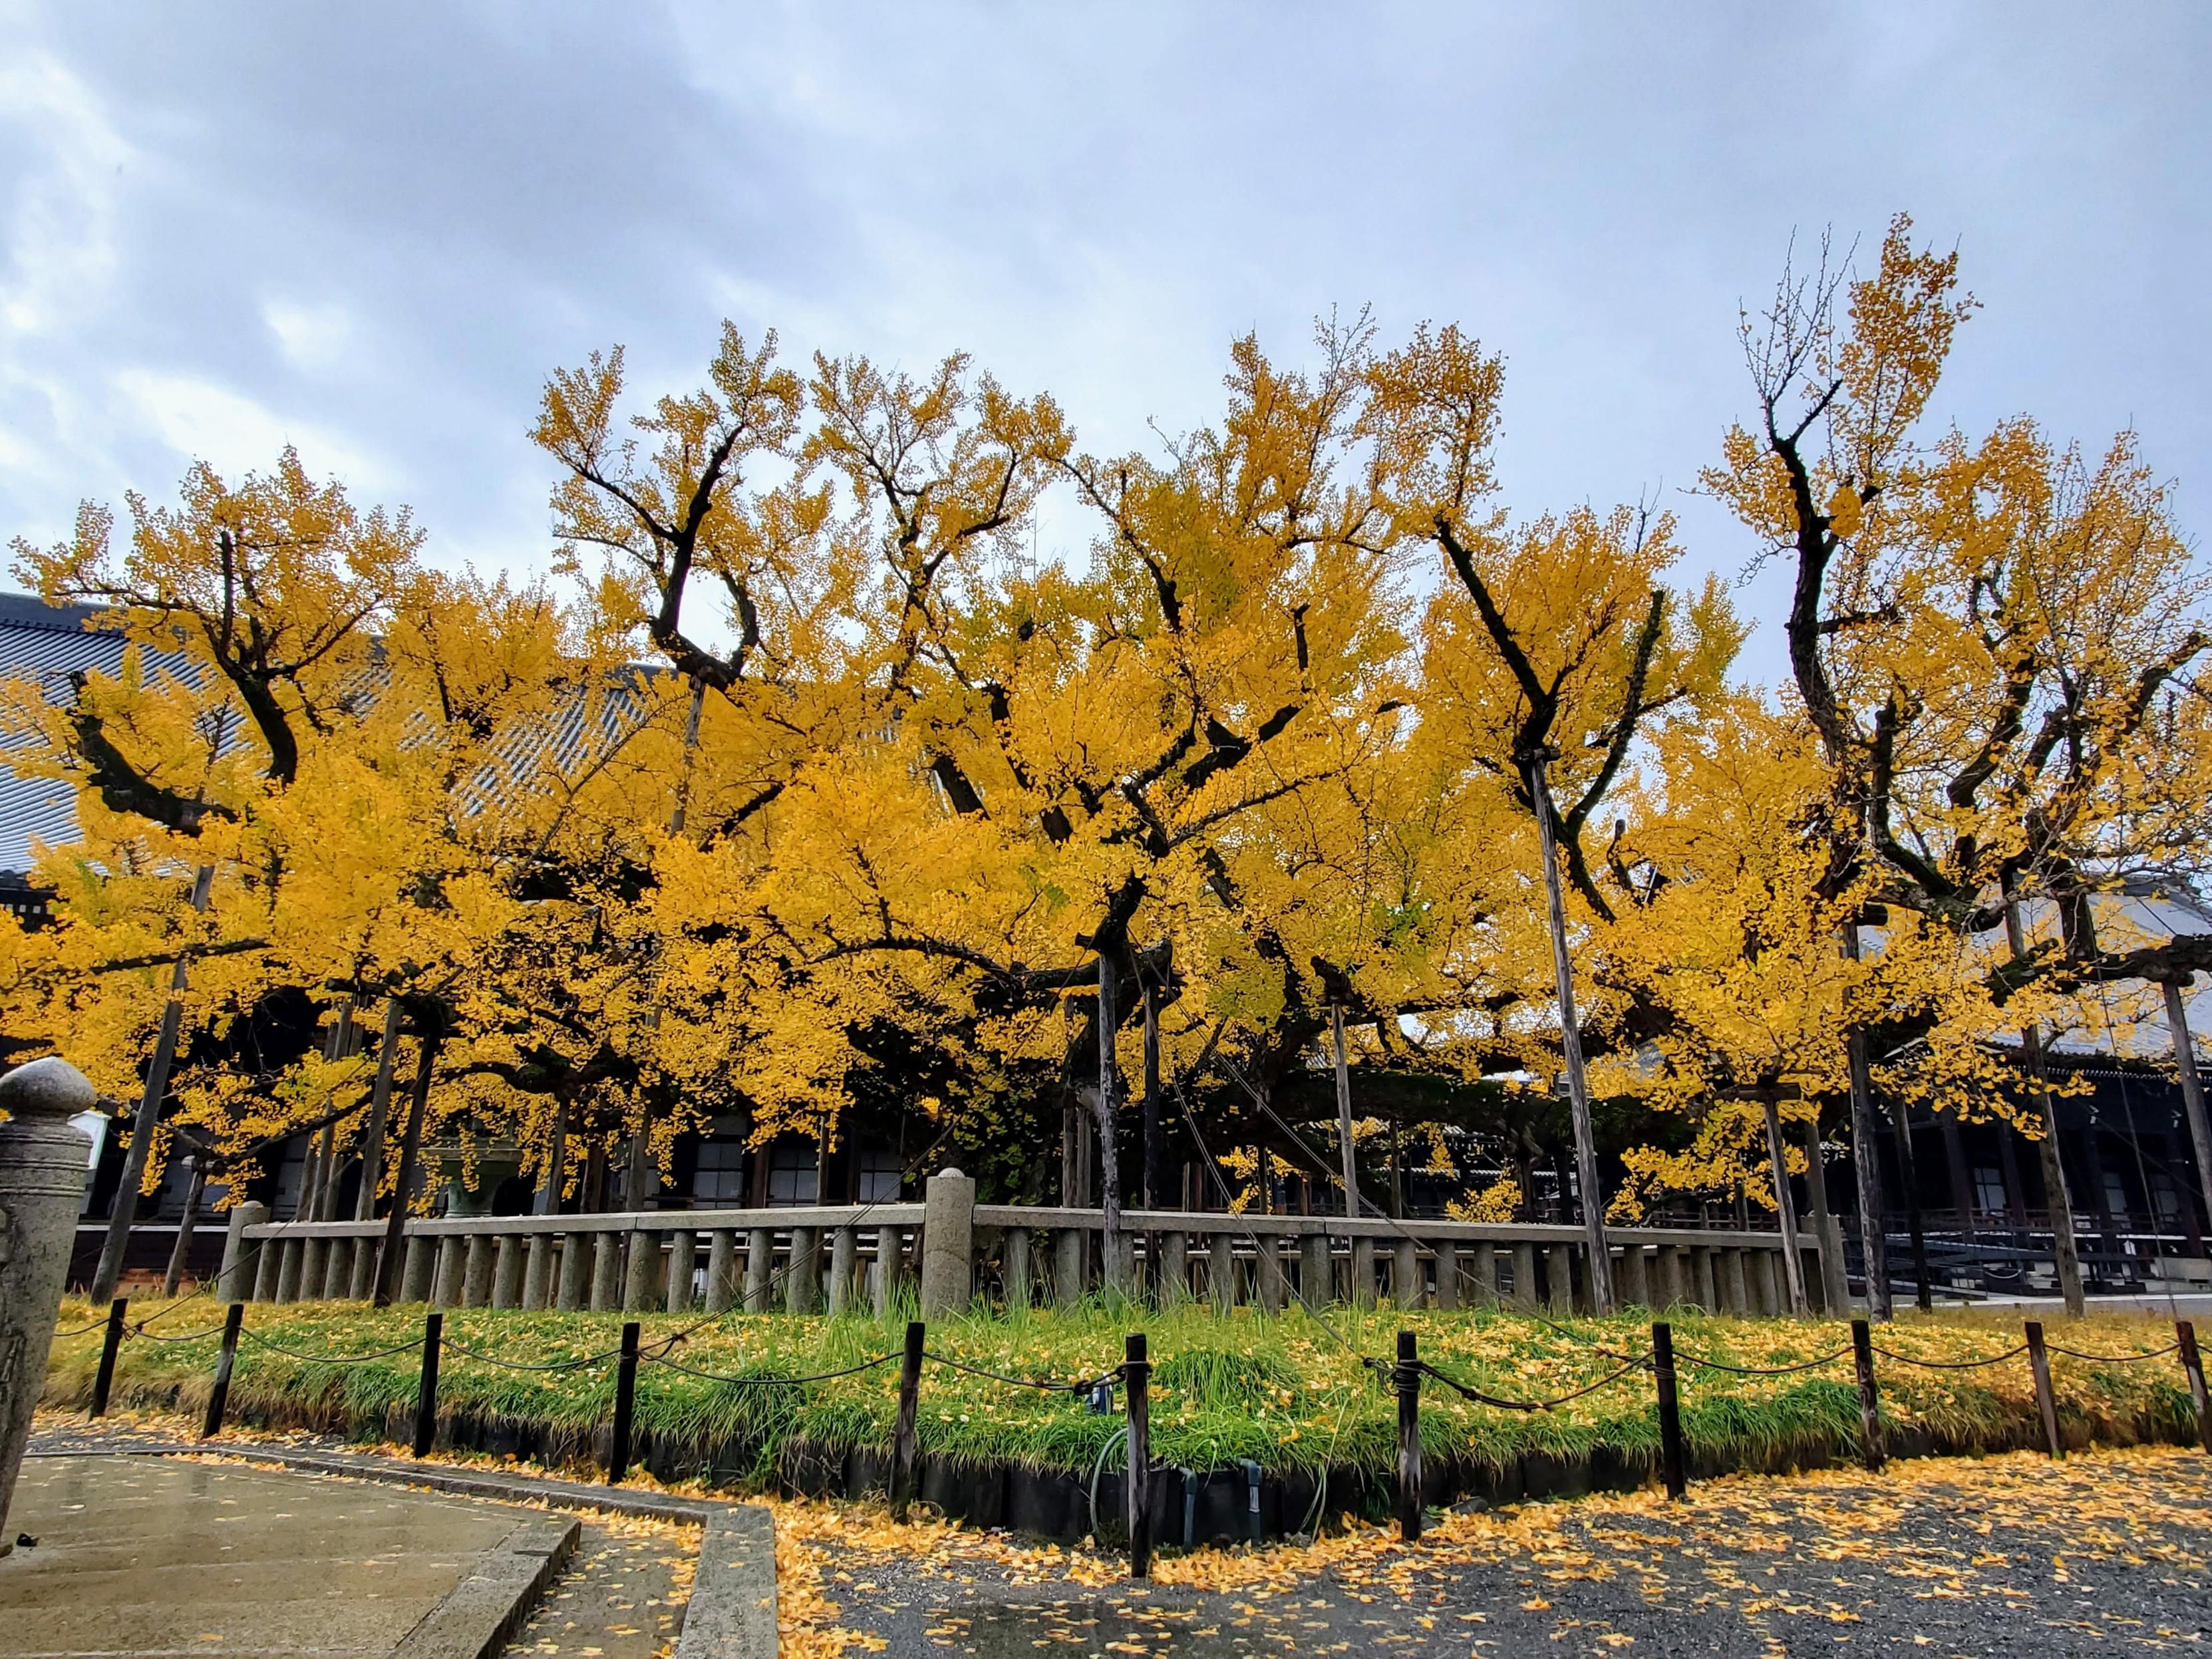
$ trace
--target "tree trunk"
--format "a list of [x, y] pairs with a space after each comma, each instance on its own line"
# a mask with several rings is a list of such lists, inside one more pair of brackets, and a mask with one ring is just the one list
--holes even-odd
[[382, 1036], [372, 1094], [369, 1120], [364, 1132], [362, 1150], [362, 1180], [355, 1207], [356, 1221], [372, 1220], [381, 1176], [392, 1081], [396, 1064], [400, 1007], [397, 997], [386, 997]]
[[2182, 987], [2170, 981], [2163, 987], [2166, 1019], [2173, 1052], [2179, 1070], [2185, 1109], [2200, 1188], [2199, 1199], [2208, 1215], [2212, 1215], [2212, 1121], [2209, 1121], [2200, 1074], [2197, 1066]]
[[1776, 1103], [1771, 1096], [1763, 1102], [1764, 1115], [1783, 1250], [1785, 1277], [1793, 1316], [1802, 1318], [1810, 1313], [1803, 1277], [1802, 1257], [1797, 1248], [1797, 1230], [1794, 1200], [1788, 1176], [1782, 1131]]
[[[2082, 1316], [2087, 1310], [2070, 1202], [2068, 1196], [2059, 1144], [2056, 1103], [2045, 1081], [2040, 1030], [2032, 1024], [2022, 1030], [2023, 1056], [2038, 1098], [2045, 1131], [2039, 1142], [2048, 1209], [2053, 1236], [2055, 1265], [2065, 1306], [2069, 1316]], [[2017, 902], [2008, 894], [2004, 915], [2011, 957], [2017, 961], [2028, 954]]]
[[413, 1085], [397, 1172], [394, 1194], [379, 1255], [374, 1299], [375, 1307], [388, 1307], [397, 1297], [402, 1265], [404, 1227], [410, 1207], [411, 1192], [417, 1167], [428, 1097], [443, 1030], [434, 1024], [421, 1035], [417, 1073]]
[[1577, 1173], [1589, 1256], [1591, 1298], [1595, 1313], [1608, 1315], [1614, 1310], [1609, 1253], [1604, 1232], [1604, 1201], [1599, 1179], [1585, 1069], [1575, 1007], [1571, 973], [1545, 763], [1539, 759], [1530, 762], [1529, 776], [1545, 876], [1559, 1006], [1576, 1146]]
[[1147, 982], [1143, 988], [1145, 1091], [1142, 1125], [1143, 1144], [1142, 1194], [1144, 1208], [1157, 1209], [1164, 1193], [1164, 1149], [1161, 1115], [1161, 1077], [1157, 989]]
[[545, 1166], [533, 1206], [535, 1213], [542, 1216], [559, 1213], [565, 1182], [567, 1151], [566, 1147], [568, 1102], [564, 1098], [557, 1102], [549, 1141]]
[[1926, 1249], [1924, 1225], [1919, 1195], [1909, 1103], [1900, 1098], [1894, 1106], [1894, 1121], [1900, 1166], [1900, 1184], [1904, 1189], [1915, 1277], [1917, 1306], [1924, 1312], [1932, 1309], [1932, 1289]]
[[1117, 1139], [1115, 1033], [1116, 972], [1110, 952], [1102, 950], [1099, 956], [1098, 1037], [1098, 1071], [1096, 1109], [1097, 1130], [1099, 1190], [1102, 1216], [1103, 1277], [1109, 1288], [1119, 1293], [1127, 1291], [1122, 1248], [1121, 1209]]
[[[1855, 1026], [1846, 1033], [1853, 1163], [1869, 1317], [1885, 1322], [1893, 1316], [1887, 1256], [1886, 1214], [1883, 1202], [1869, 1066], [1863, 1032]], [[1858, 923], [1854, 920], [1843, 929], [1844, 954], [1855, 963], [1861, 956]]]
[[[135, 1222], [140, 1193], [179, 1037], [184, 992], [188, 988], [187, 955], [181, 952], [173, 968], [170, 992], [137, 1110], [103, 1247], [88, 1296], [94, 1305], [111, 1301], [123, 1271], [129, 1237]], [[193, 909], [204, 913], [209, 902], [214, 869], [204, 864], [197, 869], [191, 900]]]
[[1331, 1012], [1341, 1169], [1345, 1192], [1345, 1215], [1356, 1218], [1360, 1210], [1348, 1074], [1348, 1065], [1341, 1003], [1331, 1002]]
[[164, 1278], [163, 1296], [170, 1299], [176, 1296], [187, 1264], [188, 1255], [203, 1199], [206, 1180], [205, 1160], [198, 1155], [188, 1158], [191, 1171], [178, 1232]]

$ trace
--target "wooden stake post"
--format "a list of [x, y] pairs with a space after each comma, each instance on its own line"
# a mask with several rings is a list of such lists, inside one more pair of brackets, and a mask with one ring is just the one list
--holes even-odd
[[421, 1352], [417, 1400], [412, 1446], [413, 1455], [419, 1458], [428, 1455], [434, 1440], [442, 1328], [442, 1312], [433, 1310], [427, 1315]]
[[213, 1437], [222, 1428], [228, 1390], [232, 1378], [243, 1314], [243, 1303], [234, 1303], [228, 1304], [222, 1335], [213, 1385], [202, 1426], [201, 1439]]
[[2207, 1384], [2192, 1322], [2178, 1320], [2175, 1326], [2180, 1361], [2189, 1384], [2201, 1441], [2208, 1453], [2212, 1453], [2212, 1397], [2208, 1397]]
[[1151, 1458], [1149, 1439], [1149, 1366], [1146, 1337], [1141, 1332], [1127, 1335], [1125, 1346], [1124, 1381], [1127, 1415], [1128, 1447], [1126, 1506], [1132, 1577], [1141, 1581], [1149, 1577], [1152, 1541], [1150, 1492]]
[[95, 1419], [105, 1415], [108, 1404], [119, 1346], [123, 1337], [128, 1297], [118, 1297], [112, 1302], [104, 1336], [102, 1351], [95, 1377], [89, 1415]]
[[1686, 1494], [1686, 1460], [1680, 1415], [1678, 1382], [1669, 1324], [1660, 1321], [1652, 1326], [1653, 1358], [1661, 1437], [1662, 1473], [1670, 1501], [1681, 1501]]
[[1392, 1378], [1398, 1395], [1398, 1515], [1401, 1540], [1409, 1543], [1419, 1540], [1423, 1523], [1424, 1480], [1419, 1439], [1419, 1397], [1420, 1376], [1414, 1332], [1401, 1330], [1397, 1334], [1397, 1361]]
[[623, 1325], [607, 1481], [610, 1486], [619, 1485], [626, 1476], [630, 1459], [635, 1382], [639, 1358], [640, 1323], [630, 1321]]
[[1863, 1456], [1869, 1469], [1880, 1469], [1885, 1462], [1885, 1449], [1880, 1423], [1878, 1401], [1869, 1321], [1855, 1319], [1851, 1323], [1854, 1358], [1860, 1406]]
[[917, 1447], [918, 1391], [923, 1358], [926, 1328], [922, 1322], [911, 1322], [907, 1328], [900, 1375], [888, 1496], [894, 1520], [904, 1522], [914, 1494]]
[[2064, 1450], [2057, 1415], [2056, 1406], [2042, 1325], [2039, 1322], [2027, 1322], [2024, 1329], [2032, 1371], [2049, 1455], [2054, 1459], [2063, 1457]]

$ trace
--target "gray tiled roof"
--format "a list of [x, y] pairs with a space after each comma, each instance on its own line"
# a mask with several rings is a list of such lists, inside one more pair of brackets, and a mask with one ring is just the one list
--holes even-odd
[[[121, 633], [88, 626], [100, 608], [88, 605], [52, 606], [31, 595], [0, 592], [0, 678], [39, 680], [50, 700], [65, 704], [72, 696], [70, 675], [88, 670], [112, 675], [119, 671], [128, 642]], [[73, 788], [65, 780], [17, 777], [0, 768], [0, 876], [20, 875], [31, 866], [34, 842], [61, 846], [77, 839]], [[191, 676], [188, 659], [167, 653], [149, 652], [142, 659], [148, 671]]]

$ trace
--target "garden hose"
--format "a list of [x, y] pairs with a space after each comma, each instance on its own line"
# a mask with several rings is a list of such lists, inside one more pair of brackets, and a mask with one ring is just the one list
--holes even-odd
[[1125, 1424], [1125, 1427], [1103, 1443], [1095, 1460], [1089, 1484], [1089, 1514], [1093, 1540], [1103, 1545], [1097, 1504], [1098, 1486], [1107, 1457], [1117, 1443], [1125, 1448], [1125, 1465], [1128, 1431]]

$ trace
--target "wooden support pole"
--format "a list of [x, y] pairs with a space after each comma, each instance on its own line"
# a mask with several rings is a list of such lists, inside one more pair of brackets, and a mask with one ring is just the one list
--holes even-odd
[[1798, 1243], [1796, 1207], [1786, 1166], [1784, 1145], [1776, 1099], [1770, 1091], [1763, 1101], [1765, 1127], [1770, 1155], [1771, 1176], [1774, 1189], [1790, 1316], [1801, 1319], [1809, 1316], [1810, 1309]]
[[1397, 1334], [1396, 1364], [1392, 1376], [1398, 1403], [1397, 1492], [1399, 1524], [1401, 1540], [1410, 1543], [1419, 1540], [1423, 1526], [1424, 1485], [1419, 1431], [1419, 1370], [1415, 1333], [1401, 1329]]
[[1133, 1332], [1126, 1337], [1123, 1373], [1128, 1428], [1127, 1474], [1125, 1487], [1131, 1577], [1142, 1582], [1149, 1577], [1152, 1547], [1151, 1504], [1151, 1460], [1149, 1427], [1149, 1363], [1146, 1334]]
[[2208, 1396], [2206, 1381], [2192, 1321], [2177, 1321], [2175, 1326], [2180, 1361], [2189, 1384], [2201, 1442], [2208, 1453], [2212, 1453], [2212, 1396]]
[[915, 1491], [917, 1455], [917, 1429], [918, 1396], [926, 1334], [925, 1323], [916, 1321], [907, 1325], [898, 1388], [889, 1494], [892, 1519], [903, 1523]]
[[[119, 1346], [123, 1337], [128, 1297], [118, 1297], [112, 1301], [103, 1340], [103, 1347], [95, 1377], [89, 1415], [93, 1419], [104, 1416], [107, 1407]], [[2193, 1354], [2193, 1338], [2191, 1351]]]
[[373, 1303], [379, 1308], [389, 1306], [398, 1292], [404, 1232], [419, 1158], [428, 1099], [434, 1079], [437, 1054], [442, 1042], [442, 1027], [433, 1025], [421, 1036], [416, 1074], [395, 1180], [394, 1194], [378, 1257]]
[[1671, 1501], [1682, 1501], [1686, 1495], [1686, 1458], [1680, 1413], [1679, 1389], [1669, 1323], [1659, 1321], [1652, 1325], [1651, 1334], [1662, 1453], [1662, 1476]]
[[607, 1479], [609, 1486], [619, 1486], [626, 1476], [630, 1459], [635, 1385], [639, 1356], [640, 1324], [635, 1321], [624, 1322], [622, 1331]]
[[1851, 1321], [1856, 1378], [1859, 1395], [1863, 1458], [1869, 1470], [1882, 1468], [1886, 1455], [1880, 1423], [1878, 1398], [1869, 1320]]
[[243, 1313], [243, 1303], [232, 1303], [228, 1307], [221, 1339], [213, 1385], [203, 1423], [200, 1438], [212, 1438], [221, 1431], [234, 1364]]
[[2024, 1329], [2033, 1376], [2049, 1455], [2054, 1459], [2063, 1458], [2064, 1450], [2060, 1431], [2043, 1328], [2040, 1322], [2027, 1322]]
[[441, 1350], [443, 1313], [434, 1309], [427, 1314], [420, 1358], [417, 1398], [412, 1447], [413, 1455], [418, 1458], [428, 1455], [434, 1442], [440, 1363]]

